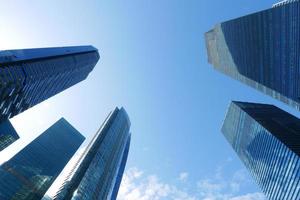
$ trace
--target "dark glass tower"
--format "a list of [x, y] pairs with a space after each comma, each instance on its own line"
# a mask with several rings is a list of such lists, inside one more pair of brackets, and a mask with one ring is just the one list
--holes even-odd
[[223, 134], [236, 152], [264, 193], [270, 200], [300, 200], [300, 152], [300, 120], [286, 112], [272, 105], [240, 102], [232, 102], [227, 113], [222, 129]]
[[18, 139], [19, 139], [19, 137], [17, 133], [12, 125], [9, 120], [5, 120], [4, 122], [0, 123], [0, 151], [1, 151], [7, 147]]
[[130, 127], [130, 123], [129, 118], [126, 112], [123, 108], [120, 109], [116, 108], [107, 118], [95, 135], [76, 165], [54, 198], [56, 200], [98, 200], [109, 199], [113, 200], [116, 198], [124, 170], [128, 154], [130, 143], [130, 135], [129, 131]]
[[98, 50], [91, 46], [76, 46], [74, 47], [46, 48], [34, 49], [16, 50], [0, 51], [0, 122], [12, 117], [33, 106], [85, 79], [92, 70], [99, 59]]
[[111, 200], [116, 200], [117, 198], [118, 193], [122, 179], [123, 175], [125, 169], [128, 156], [131, 138], [130, 137], [132, 136], [129, 136], [129, 140], [128, 138], [127, 142], [122, 158], [120, 166], [117, 172], [117, 175], [115, 183], [113, 187], [111, 198]]
[[286, 103], [300, 110], [300, 64], [299, 60], [300, 38], [300, 1], [296, 0], [290, 0], [275, 4], [272, 8], [218, 24], [210, 31], [205, 34], [208, 57], [209, 62], [218, 70], [225, 74], [246, 84], [260, 91]]
[[41, 199], [54, 181], [77, 150], [84, 140], [83, 136], [64, 119], [62, 118], [53, 125], [8, 161], [1, 165], [0, 170], [0, 200], [34, 200]]

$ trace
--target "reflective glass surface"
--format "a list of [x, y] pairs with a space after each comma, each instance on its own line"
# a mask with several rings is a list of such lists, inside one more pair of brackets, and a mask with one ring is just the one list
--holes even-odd
[[214, 68], [262, 92], [299, 109], [300, 101], [300, 64], [299, 60], [300, 38], [300, 2], [298, 1], [287, 1], [269, 9], [218, 24], [210, 31], [205, 34], [209, 62], [213, 64]]
[[19, 137], [17, 133], [12, 125], [9, 120], [6, 120], [0, 123], [0, 151], [1, 151], [7, 147], [18, 139], [19, 139]]
[[109, 116], [96, 134], [72, 172], [66, 180], [54, 199], [59, 200], [88, 200], [92, 199], [99, 200], [116, 198], [126, 163], [130, 144], [130, 135], [129, 131], [130, 127], [130, 122], [126, 111], [122, 108], [120, 109], [116, 108]]
[[0, 121], [10, 118], [39, 103], [64, 90], [85, 79], [92, 70], [99, 59], [98, 50], [91, 46], [80, 46], [78, 47], [44, 48], [36, 49], [13, 50], [5, 51], [0, 51]]
[[29, 144], [12, 158], [0, 166], [0, 200], [34, 200], [41, 199], [45, 193], [84, 140], [83, 136], [64, 119], [62, 118]]
[[300, 151], [300, 137], [299, 132], [300, 120], [272, 105], [238, 102], [233, 102], [230, 106], [223, 125], [222, 130], [223, 134], [231, 145], [256, 181], [268, 199], [275, 200], [296, 200], [300, 199]]

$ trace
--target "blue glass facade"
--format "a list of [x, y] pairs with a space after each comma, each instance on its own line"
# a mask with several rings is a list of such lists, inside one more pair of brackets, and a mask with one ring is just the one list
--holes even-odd
[[9, 120], [6, 120], [1, 123], [0, 124], [0, 151], [1, 151], [10, 145], [18, 139], [19, 139], [19, 137], [17, 133], [12, 125]]
[[43, 133], [8, 161], [1, 165], [0, 170], [0, 200], [34, 200], [41, 199], [76, 151], [83, 142], [85, 138], [63, 118], [62, 118]]
[[300, 38], [300, 1], [287, 1], [277, 4], [272, 8], [218, 24], [210, 31], [205, 34], [208, 57], [209, 62], [213, 65], [215, 69], [254, 88], [294, 107], [300, 110], [300, 64], [299, 60]]
[[129, 136], [129, 140], [128, 138], [127, 143], [122, 157], [123, 157], [119, 168], [117, 174], [117, 176], [115, 184], [114, 183], [113, 191], [111, 196], [111, 200], [116, 200], [117, 198], [118, 193], [121, 183], [123, 175], [125, 169], [128, 156], [130, 144], [130, 137], [132, 136]]
[[92, 200], [115, 199], [117, 195], [118, 191], [126, 163], [130, 144], [130, 123], [129, 118], [126, 112], [123, 108], [120, 109], [116, 108], [107, 118], [90, 143], [74, 168], [54, 198], [56, 200]]
[[77, 83], [85, 79], [95, 66], [99, 59], [99, 54], [97, 49], [91, 46], [79, 46], [75, 47], [46, 48], [34, 49], [0, 51], [0, 122], [12, 117], [33, 106], [68, 88]]
[[222, 129], [224, 135], [262, 190], [268, 199], [273, 200], [300, 200], [300, 152], [300, 119], [299, 119], [280, 109], [271, 105], [240, 102], [232, 102], [227, 113]]

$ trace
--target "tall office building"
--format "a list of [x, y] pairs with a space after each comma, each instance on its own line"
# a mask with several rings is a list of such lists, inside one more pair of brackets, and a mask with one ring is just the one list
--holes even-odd
[[79, 46], [75, 47], [47, 48], [34, 49], [16, 50], [0, 51], [0, 152], [19, 138], [16, 132], [8, 120], [8, 119], [37, 104], [81, 81], [85, 79], [96, 64], [99, 58], [98, 50], [91, 46]]
[[116, 199], [118, 191], [124, 170], [128, 154], [130, 143], [130, 135], [129, 131], [130, 127], [130, 123], [129, 118], [126, 112], [123, 108], [119, 109], [117, 108], [112, 112], [111, 112], [96, 134], [75, 166], [54, 198], [56, 200], [92, 200]]
[[250, 172], [268, 199], [273, 200], [300, 200], [300, 152], [300, 120], [286, 112], [272, 105], [240, 102], [232, 102], [227, 113], [222, 129], [223, 134], [236, 152], [239, 157]]
[[205, 34], [206, 44], [209, 62], [213, 65], [215, 69], [256, 89], [288, 104], [300, 110], [300, 64], [299, 60], [300, 38], [300, 0], [290, 0], [278, 3], [269, 9], [218, 24], [211, 30]]
[[12, 158], [0, 166], [0, 200], [33, 200], [42, 199], [45, 193], [63, 169], [66, 164], [84, 141], [84, 137], [64, 119], [62, 118], [49, 128], [42, 134], [34, 140]]
[[75, 46], [73, 47], [48, 48], [17, 50], [0, 51], [0, 122], [12, 117], [66, 89], [75, 84], [85, 79], [94, 67], [99, 59], [98, 50], [91, 46]]
[[0, 151], [1, 151], [10, 145], [18, 139], [19, 139], [19, 137], [17, 133], [12, 125], [9, 120], [5, 120], [4, 122], [0, 123]]

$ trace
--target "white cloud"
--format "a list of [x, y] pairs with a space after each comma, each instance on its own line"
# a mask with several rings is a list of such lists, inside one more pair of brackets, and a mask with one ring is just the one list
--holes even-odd
[[261, 193], [253, 193], [244, 195], [240, 196], [237, 196], [230, 199], [231, 200], [265, 200], [265, 198], [263, 194]]
[[200, 180], [197, 182], [197, 186], [199, 190], [200, 198], [198, 199], [211, 200], [251, 200], [256, 198], [257, 200], [261, 200], [265, 199], [263, 194], [261, 193], [252, 193], [245, 195], [239, 196], [238, 194], [240, 191], [241, 186], [244, 185], [248, 184], [249, 182], [247, 175], [247, 171], [243, 169], [236, 171], [232, 176], [227, 179], [224, 178], [223, 172], [224, 164], [223, 166], [219, 166], [216, 171], [214, 176], [209, 178]]
[[240, 189], [241, 184], [244, 183], [248, 182], [246, 174], [247, 174], [246, 170], [240, 170], [236, 171], [233, 175], [232, 180], [230, 182], [230, 187], [232, 192], [238, 192]]
[[176, 186], [164, 183], [155, 175], [143, 176], [144, 172], [136, 168], [131, 168], [127, 170], [123, 177], [122, 183], [119, 192], [118, 196], [118, 200], [158, 200], [166, 198], [176, 200], [195, 200], [198, 199], [177, 188]]
[[187, 172], [183, 172], [179, 174], [179, 180], [184, 182], [187, 181], [189, 174]]
[[[222, 169], [217, 169], [214, 177], [200, 180], [197, 183], [193, 184], [185, 182], [189, 186], [194, 185], [194, 188], [188, 188], [192, 190], [183, 189], [173, 184], [166, 183], [160, 180], [157, 175], [146, 175], [143, 171], [136, 168], [129, 168], [124, 174], [121, 186], [119, 192], [118, 196], [118, 200], [159, 200], [163, 199], [174, 200], [265, 200], [264, 195], [260, 193], [251, 193], [244, 195], [239, 195], [240, 187], [243, 184], [247, 182], [246, 177], [246, 170], [240, 170], [235, 172], [229, 180], [225, 180], [222, 176]], [[182, 179], [187, 180], [188, 176], [188, 172], [184, 172], [179, 175]]]
[[204, 180], [200, 180], [197, 184], [197, 185], [200, 190], [200, 191], [204, 191], [206, 193], [214, 193], [219, 192], [224, 189], [226, 185], [224, 183], [218, 182], [214, 182], [214, 180], [210, 179], [202, 179]]

